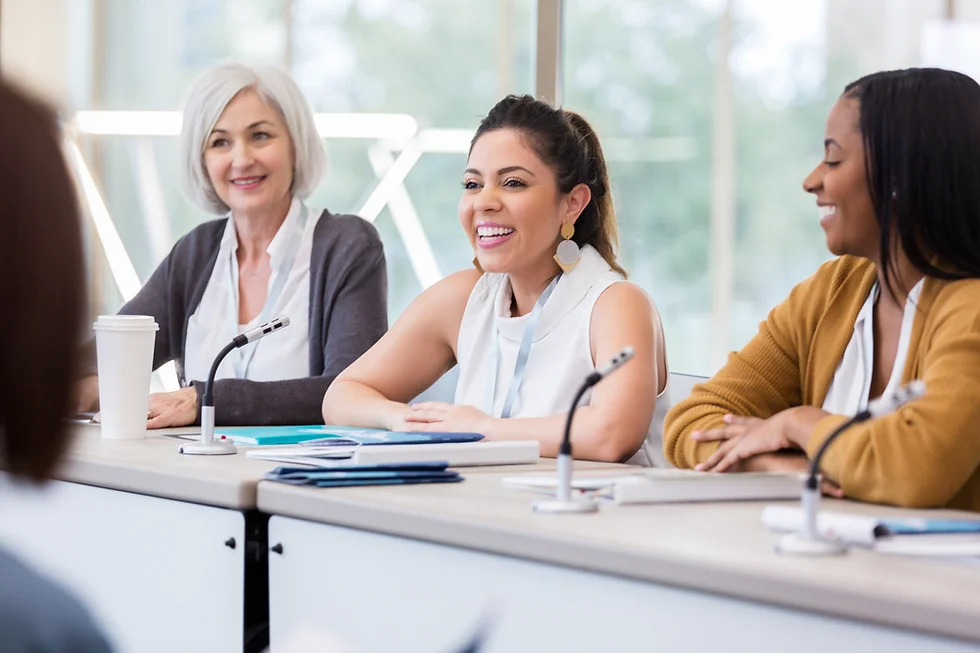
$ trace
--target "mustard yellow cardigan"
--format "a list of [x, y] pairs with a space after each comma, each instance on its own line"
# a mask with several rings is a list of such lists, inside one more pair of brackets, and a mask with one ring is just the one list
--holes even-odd
[[[902, 379], [903, 383], [920, 377], [926, 384], [926, 395], [892, 414], [851, 427], [832, 444], [822, 459], [822, 472], [840, 484], [846, 496], [859, 500], [911, 507], [950, 507], [980, 512], [980, 280], [945, 281], [927, 276], [918, 304]], [[821, 407], [852, 334], [856, 318], [877, 277], [875, 265], [865, 259], [844, 256], [824, 264], [813, 276], [796, 286], [786, 300], [772, 310], [757, 334], [741, 351], [731, 353], [725, 366], [711, 380], [695, 386], [691, 396], [677, 403], [665, 419], [664, 448], [666, 457], [678, 467], [689, 468], [706, 459], [719, 446], [717, 442], [699, 443], [689, 438], [691, 432], [721, 426], [724, 413], [767, 418], [785, 409], [802, 405]], [[811, 457], [834, 429], [849, 417], [833, 414], [821, 420], [813, 430], [806, 453]]]

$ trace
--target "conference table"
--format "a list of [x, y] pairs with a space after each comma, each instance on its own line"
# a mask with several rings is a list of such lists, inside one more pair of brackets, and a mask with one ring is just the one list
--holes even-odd
[[[339, 488], [327, 491], [272, 483], [258, 485], [258, 509], [272, 516], [269, 522], [270, 625], [273, 648], [292, 632], [320, 627], [373, 651], [452, 651], [478, 633], [484, 633], [484, 651], [718, 651], [964, 651], [980, 649], [980, 561], [922, 560], [852, 548], [846, 555], [822, 558], [785, 557], [774, 552], [775, 535], [766, 531], [760, 516], [765, 502], [604, 506], [595, 514], [565, 515], [535, 513], [530, 506], [535, 494], [502, 486], [505, 473], [470, 474], [463, 483], [446, 486]], [[883, 515], [913, 515], [921, 512], [827, 500], [824, 509]], [[613, 470], [585, 471], [578, 476], [607, 475]], [[968, 514], [945, 511], [929, 515], [964, 516]]]
[[[246, 457], [243, 449], [230, 456], [194, 456], [177, 454], [181, 436], [199, 433], [199, 427], [152, 431], [142, 440], [103, 440], [98, 425], [75, 426], [73, 443], [55, 481], [39, 489], [14, 483], [0, 470], [0, 543], [59, 580], [83, 600], [121, 653], [191, 652], [240, 653], [257, 628], [268, 621], [266, 515], [256, 510], [257, 490], [264, 473], [280, 464]], [[494, 469], [553, 471], [556, 461], [544, 459], [537, 464]], [[617, 466], [579, 462], [583, 469], [599, 469]], [[483, 472], [467, 467], [466, 477]]]
[[[504, 477], [555, 469], [553, 459], [527, 466], [461, 469], [465, 482], [445, 485], [315, 489], [262, 481], [263, 473], [277, 464], [243, 456], [197, 457], [176, 454], [178, 429], [131, 441], [102, 441], [97, 427], [82, 427], [56, 482], [39, 491], [6, 483], [0, 490], [0, 542], [61, 580], [82, 597], [121, 651], [242, 651], [252, 626], [268, 620], [274, 652], [296, 632], [315, 631], [340, 636], [366, 651], [453, 651], [479, 632], [483, 651], [695, 651], [717, 649], [743, 651], [969, 651], [980, 646], [980, 560], [928, 560], [879, 554], [859, 549], [831, 558], [787, 558], [773, 552], [774, 537], [761, 523], [762, 502], [604, 506], [594, 515], [537, 514], [530, 507], [536, 494], [504, 486]], [[925, 513], [827, 500], [823, 508], [881, 515]], [[577, 476], [626, 473], [626, 466], [578, 462]]]

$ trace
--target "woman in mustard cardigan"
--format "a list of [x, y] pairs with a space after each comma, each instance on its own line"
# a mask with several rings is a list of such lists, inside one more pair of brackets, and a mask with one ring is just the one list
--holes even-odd
[[815, 196], [829, 251], [838, 256], [792, 290], [760, 326], [760, 332], [711, 379], [670, 410], [665, 421], [664, 453], [676, 466], [714, 472], [801, 469], [835, 428], [878, 396], [914, 379], [924, 379], [927, 394], [889, 415], [854, 426], [842, 434], [822, 458], [822, 470], [834, 495], [911, 507], [949, 507], [980, 511], [980, 85], [963, 74], [937, 69], [912, 69], [871, 74], [849, 85], [830, 112], [826, 126], [824, 159], [803, 182], [804, 190]]

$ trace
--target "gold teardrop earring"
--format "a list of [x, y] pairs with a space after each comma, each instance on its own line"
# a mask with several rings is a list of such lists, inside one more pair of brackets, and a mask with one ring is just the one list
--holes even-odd
[[561, 226], [561, 235], [563, 239], [558, 245], [554, 258], [557, 263], [564, 273], [568, 273], [577, 266], [580, 260], [580, 247], [571, 239], [575, 233], [574, 224], [567, 222]]

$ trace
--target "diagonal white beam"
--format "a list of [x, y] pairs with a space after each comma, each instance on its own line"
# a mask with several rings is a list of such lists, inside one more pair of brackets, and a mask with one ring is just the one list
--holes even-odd
[[138, 197], [144, 222], [150, 239], [151, 250], [154, 260], [162, 260], [166, 255], [171, 245], [170, 222], [166, 210], [166, 204], [154, 153], [152, 141], [146, 137], [136, 139], [132, 152], [134, 160], [134, 172]]
[[81, 196], [92, 220], [107, 260], [111, 274], [124, 299], [128, 301], [137, 294], [142, 285], [103, 200], [92, 175], [87, 166], [76, 143], [67, 136], [63, 142], [65, 153]]
[[394, 162], [388, 168], [381, 177], [378, 183], [358, 213], [363, 218], [371, 222], [375, 220], [388, 201], [395, 189], [401, 185], [422, 154], [421, 150], [413, 143], [409, 143]]
[[[141, 289], [142, 285], [91, 173], [76, 143], [66, 135], [63, 140], [63, 148], [80, 196], [94, 224], [98, 238], [107, 260], [111, 275], [125, 301], [131, 300]], [[177, 390], [179, 386], [174, 363], [170, 361], [157, 371], [157, 377], [160, 388], [166, 391]]]
[[[397, 230], [405, 245], [413, 270], [423, 289], [428, 288], [442, 278], [442, 274], [411, 198], [403, 183], [393, 185], [387, 203]], [[384, 179], [396, 162], [389, 151], [379, 146], [369, 148], [368, 155], [370, 163], [376, 175]]]

